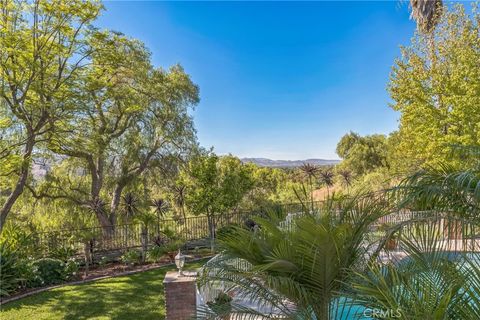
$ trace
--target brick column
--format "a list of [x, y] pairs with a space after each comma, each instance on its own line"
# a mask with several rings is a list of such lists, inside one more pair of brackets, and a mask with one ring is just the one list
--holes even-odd
[[196, 272], [189, 272], [185, 271], [183, 276], [178, 276], [178, 271], [168, 271], [163, 282], [164, 286], [166, 311], [166, 320], [187, 320], [195, 316], [196, 308]]

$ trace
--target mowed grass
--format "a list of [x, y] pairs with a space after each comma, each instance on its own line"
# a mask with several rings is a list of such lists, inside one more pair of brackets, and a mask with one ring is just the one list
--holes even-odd
[[[163, 278], [168, 270], [172, 270], [175, 268], [170, 266], [131, 275], [106, 279], [83, 284], [67, 286], [36, 294], [1, 306], [0, 320], [10, 320], [31, 319], [38, 320], [69, 319], [73, 320], [90, 319], [165, 319]], [[185, 265], [187, 270], [199, 268], [207, 260], [203, 260]]]

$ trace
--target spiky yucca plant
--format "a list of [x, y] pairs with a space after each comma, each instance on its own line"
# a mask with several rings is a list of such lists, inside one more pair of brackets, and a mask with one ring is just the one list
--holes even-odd
[[319, 171], [318, 167], [312, 164], [308, 163], [303, 163], [299, 168], [303, 175], [307, 178], [310, 190], [309, 189], [310, 196], [311, 208], [313, 211], [313, 181], [316, 177]]
[[334, 186], [334, 181], [335, 175], [331, 169], [324, 169], [326, 170], [321, 170], [319, 174], [320, 178], [320, 183], [325, 185], [327, 189], [327, 197], [331, 196], [330, 195], [330, 191], [329, 193], [330, 188]]
[[341, 178], [342, 182], [342, 184], [346, 186], [348, 192], [348, 188], [351, 187], [353, 180], [353, 175], [351, 171], [347, 170], [342, 170], [338, 172], [338, 173]]

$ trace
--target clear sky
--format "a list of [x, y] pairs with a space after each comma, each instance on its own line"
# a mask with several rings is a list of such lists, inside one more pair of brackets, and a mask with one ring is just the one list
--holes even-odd
[[200, 143], [206, 147], [213, 146], [218, 154], [231, 153], [240, 157], [265, 157], [275, 159], [298, 159], [315, 158], [336, 159], [335, 146], [341, 136], [351, 130], [362, 134], [389, 133], [397, 128], [398, 115], [388, 107], [389, 97], [386, 89], [393, 60], [400, 55], [399, 45], [408, 45], [416, 24], [410, 20], [406, 2], [395, 1], [351, 2], [173, 2], [145, 1], [125, 2], [111, 1], [105, 3], [106, 10], [98, 22], [99, 26], [119, 31], [143, 41], [151, 51], [154, 65], [166, 67], [179, 62], [200, 87], [201, 102], [193, 113]]

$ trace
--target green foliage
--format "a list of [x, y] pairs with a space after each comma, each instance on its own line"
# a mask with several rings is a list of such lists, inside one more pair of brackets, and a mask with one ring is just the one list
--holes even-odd
[[230, 224], [226, 226], [223, 226], [217, 230], [217, 236], [221, 238], [226, 236], [230, 233], [234, 232], [234, 231], [237, 226], [233, 224]]
[[[282, 316], [290, 318], [304, 318], [328, 319], [335, 311], [330, 309], [335, 298], [341, 296], [346, 283], [355, 271], [361, 271], [365, 268], [370, 246], [374, 247], [373, 243], [368, 242], [367, 232], [374, 222], [386, 213], [385, 209], [373, 200], [355, 198], [332, 202], [315, 214], [307, 211], [302, 215], [295, 217], [288, 223], [274, 214], [267, 217], [254, 219], [261, 227], [255, 231], [239, 227], [218, 239], [223, 253], [207, 263], [201, 281], [202, 285], [223, 281], [227, 293], [239, 290], [252, 301], [260, 305], [271, 305], [278, 309]], [[232, 305], [233, 310], [242, 314], [255, 314], [259, 312]], [[291, 302], [287, 307], [283, 302], [287, 300]]]
[[53, 258], [58, 259], [65, 262], [67, 261], [77, 253], [75, 249], [69, 246], [63, 246], [56, 248], [52, 251], [49, 252], [49, 256]]
[[[3, 304], [0, 313], [0, 319], [5, 320], [34, 319], [41, 320], [88, 319], [102, 318], [122, 320], [127, 320], [140, 318], [144, 320], [156, 320], [165, 318], [165, 300], [163, 282], [166, 272], [175, 269], [172, 265], [126, 276], [110, 278], [86, 283], [81, 285], [69, 285], [43, 292], [9, 303]], [[205, 260], [192, 263], [187, 262], [185, 268], [189, 270], [194, 270], [202, 266]]]
[[3, 230], [0, 236], [0, 243], [4, 244], [13, 250], [18, 253], [18, 255], [24, 258], [33, 257], [37, 257], [42, 252], [38, 252], [40, 248], [37, 248], [34, 237], [26, 230], [19, 225], [15, 225], [11, 224]]
[[170, 253], [175, 252], [182, 248], [185, 244], [185, 242], [181, 240], [173, 240], [175, 241], [170, 241], [163, 246], [162, 249], [164, 252], [165, 253]]
[[74, 258], [70, 258], [65, 262], [64, 269], [64, 275], [66, 280], [69, 280], [75, 278], [78, 272], [80, 267], [78, 261]]
[[356, 133], [350, 132], [342, 137], [337, 146], [337, 153], [343, 160], [340, 166], [342, 169], [351, 171], [354, 176], [359, 176], [368, 173], [378, 168], [388, 166], [387, 161], [387, 154], [386, 150], [387, 138], [383, 135], [360, 136]]
[[399, 143], [398, 150], [402, 156], [402, 161], [412, 167], [420, 165], [435, 166], [439, 163], [448, 164], [457, 168], [462, 168], [475, 158], [463, 157], [454, 152], [456, 145], [467, 145], [478, 146], [480, 142], [480, 96], [477, 91], [480, 84], [480, 69], [477, 64], [480, 59], [479, 13], [474, 4], [472, 8], [472, 13], [468, 13], [462, 4], [456, 4], [443, 14], [439, 24], [432, 34], [416, 34], [411, 45], [402, 49], [402, 58], [397, 60], [393, 69], [389, 89], [393, 101], [392, 108], [400, 113]]
[[108, 262], [108, 258], [105, 256], [103, 256], [99, 259], [98, 264], [99, 266], [103, 268], [104, 267], [106, 266]]
[[73, 88], [81, 76], [91, 51], [87, 49], [88, 36], [92, 29], [91, 24], [99, 13], [101, 6], [98, 1], [66, 0], [60, 5], [53, 5], [48, 1], [19, 1], [7, 0], [2, 2], [0, 33], [0, 46], [2, 50], [0, 62], [0, 134], [2, 142], [0, 146], [0, 164], [2, 177], [6, 175], [10, 183], [14, 182], [15, 187], [6, 189], [8, 197], [0, 199], [0, 230], [4, 226], [8, 213], [25, 189], [35, 151], [39, 141], [48, 141], [54, 131], [62, 131], [64, 125], [78, 104], [74, 102], [79, 96]]
[[139, 250], [131, 249], [127, 251], [121, 256], [121, 261], [126, 264], [129, 265], [134, 265], [140, 263], [142, 255], [140, 251]]
[[231, 156], [219, 157], [212, 152], [208, 152], [197, 156], [190, 161], [187, 168], [181, 172], [180, 177], [181, 184], [187, 187], [188, 192], [186, 193], [185, 202], [187, 206], [193, 214], [200, 214], [217, 215], [225, 213], [239, 205], [243, 198], [253, 187], [253, 180], [249, 166], [243, 165], [238, 158]]
[[147, 252], [147, 260], [151, 262], [158, 262], [163, 255], [164, 257], [165, 252], [164, 248], [163, 248], [159, 246], [155, 245], [156, 246], [152, 246]]
[[[368, 272], [358, 273], [352, 283], [354, 298], [361, 304], [383, 310], [400, 310], [402, 319], [460, 319], [471, 320], [480, 318], [480, 302], [478, 294], [480, 290], [480, 261], [475, 253], [461, 253], [449, 251], [448, 243], [443, 238], [439, 221], [414, 221], [409, 221], [409, 228], [415, 228], [406, 236], [398, 237], [407, 257], [397, 263], [384, 266], [377, 264], [370, 264]], [[473, 223], [471, 227], [478, 227], [478, 223]], [[462, 220], [463, 225], [468, 225], [467, 221]], [[453, 223], [457, 220], [448, 220]], [[397, 233], [402, 228], [397, 228]]]
[[[65, 272], [65, 263], [59, 259], [47, 258], [41, 258], [43, 259], [36, 260], [32, 262], [34, 273], [34, 279], [30, 280], [32, 286], [45, 286], [54, 284], [58, 284], [66, 280], [67, 276]], [[69, 266], [69, 271], [71, 270], [71, 266]]]
[[21, 275], [18, 270], [21, 262], [18, 253], [10, 244], [5, 242], [1, 242], [0, 245], [0, 297], [7, 296], [11, 293], [17, 290], [22, 280]]
[[175, 232], [175, 230], [167, 226], [162, 229], [162, 232], [167, 238], [168, 239], [174, 240], [178, 238], [178, 236]]
[[[92, 24], [102, 7], [98, 1], [67, 0], [61, 5], [51, 5], [48, 1], [24, 2], [6, 0], [2, 5], [0, 46], [4, 54], [0, 60], [0, 171], [1, 178], [0, 201], [0, 229], [4, 226], [5, 218], [27, 185], [35, 199], [46, 199], [83, 209], [78, 212], [87, 216], [85, 208], [90, 208], [99, 225], [108, 226], [115, 225], [122, 193], [144, 179], [145, 170], [164, 169], [164, 158], [177, 161], [196, 146], [191, 110], [198, 101], [198, 88], [179, 64], [166, 70], [153, 67], [150, 58], [150, 53], [143, 43], [116, 32], [94, 28]], [[47, 161], [51, 169], [46, 178], [39, 181], [29, 180], [31, 164], [35, 157]]]
[[447, 164], [440, 164], [435, 167], [431, 167], [418, 171], [406, 178], [395, 188], [392, 191], [393, 198], [397, 201], [399, 207], [417, 210], [434, 210], [448, 212], [453, 215], [469, 218], [478, 218], [478, 214], [480, 207], [480, 172], [479, 167], [468, 168], [464, 170], [458, 170]]
[[230, 314], [232, 308], [231, 303], [233, 299], [226, 293], [222, 291], [215, 297], [214, 301], [207, 301], [207, 304], [209, 308], [211, 308], [214, 313], [219, 316], [225, 316], [229, 314]]

